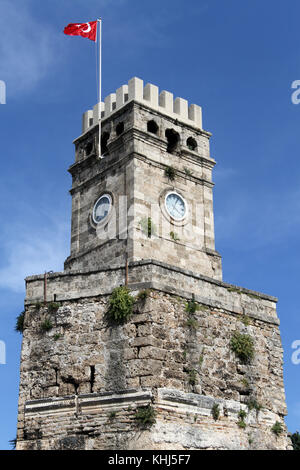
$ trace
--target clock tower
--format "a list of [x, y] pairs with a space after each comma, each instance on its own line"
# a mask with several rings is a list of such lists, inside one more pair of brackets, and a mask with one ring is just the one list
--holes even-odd
[[152, 259], [221, 280], [222, 276], [220, 256], [215, 250], [212, 188], [212, 172], [215, 162], [210, 156], [209, 147], [210, 134], [202, 129], [202, 117], [201, 108], [181, 98], [174, 99], [170, 92], [163, 91], [159, 94], [158, 87], [151, 84], [144, 85], [142, 79], [134, 78], [108, 97], [102, 105], [102, 154], [100, 159], [96, 152], [98, 137], [98, 106], [83, 115], [83, 134], [75, 140], [76, 160], [69, 170], [73, 178], [72, 193], [72, 220], [71, 253], [65, 264], [65, 270], [92, 269], [124, 263], [126, 258], [129, 262]]
[[[289, 445], [284, 418], [286, 412], [282, 365], [282, 351], [275, 297], [223, 282], [221, 256], [215, 249], [212, 172], [215, 162], [209, 151], [210, 133], [203, 129], [201, 108], [151, 84], [145, 84], [138, 77], [131, 80], [83, 115], [82, 133], [75, 141], [75, 161], [69, 170], [72, 176], [71, 250], [63, 271], [27, 277], [21, 360], [17, 442], [17, 449], [106, 449], [111, 450], [158, 449], [287, 449]], [[101, 111], [101, 154], [97, 153], [99, 137], [98, 113]], [[125, 312], [121, 322], [115, 321]], [[112, 308], [116, 315], [112, 321]]]

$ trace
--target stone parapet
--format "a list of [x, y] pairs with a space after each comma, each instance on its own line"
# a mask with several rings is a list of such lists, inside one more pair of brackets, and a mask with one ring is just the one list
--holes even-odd
[[[129, 263], [129, 287], [133, 290], [139, 290], [145, 288], [151, 288], [164, 292], [181, 296], [190, 300], [194, 294], [196, 302], [212, 307], [221, 308], [239, 315], [249, 315], [264, 321], [279, 324], [276, 309], [277, 300], [275, 297], [233, 285], [154, 260], [143, 260]], [[73, 300], [104, 295], [110, 295], [113, 289], [125, 283], [125, 266], [120, 265], [95, 271], [68, 271], [48, 274], [47, 281], [47, 301], [58, 301]], [[44, 291], [44, 275], [28, 276], [26, 282], [27, 291], [25, 303], [29, 305], [34, 303], [43, 301]]]
[[[187, 100], [179, 97], [174, 99], [173, 94], [164, 90], [159, 93], [158, 87], [149, 83], [144, 86], [144, 82], [140, 78], [134, 77], [127, 84], [122, 86], [114, 93], [112, 93], [105, 98], [104, 103], [101, 101], [101, 118], [106, 119], [123, 107], [128, 102], [133, 100], [145, 104], [149, 107], [162, 113], [172, 118], [193, 126], [202, 129], [202, 110], [200, 106], [194, 104], [188, 105]], [[84, 133], [90, 128], [98, 124], [100, 115], [99, 104], [96, 104], [92, 110], [88, 110], [83, 114], [82, 131]]]

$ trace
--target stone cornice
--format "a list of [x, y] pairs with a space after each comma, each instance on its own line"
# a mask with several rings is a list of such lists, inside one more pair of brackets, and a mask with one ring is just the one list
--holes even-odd
[[[205, 281], [211, 284], [229, 289], [233, 292], [245, 293], [251, 296], [277, 303], [278, 299], [273, 296], [231, 284], [197, 273], [153, 259], [146, 259], [148, 260], [132, 261], [129, 264], [129, 269], [134, 268], [146, 266], [154, 266], [159, 267], [171, 272], [183, 274], [188, 277], [194, 278], [196, 280]], [[47, 279], [52, 280], [65, 277], [88, 276], [93, 274], [114, 272], [120, 270], [125, 271], [125, 265], [117, 265], [111, 267], [95, 270], [81, 270], [57, 272], [49, 274]], [[28, 283], [35, 281], [44, 281], [44, 274], [25, 277], [25, 281]]]

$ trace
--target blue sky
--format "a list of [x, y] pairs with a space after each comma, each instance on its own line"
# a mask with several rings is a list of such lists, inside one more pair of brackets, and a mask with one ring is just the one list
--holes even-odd
[[5, 81], [7, 89], [6, 105], [0, 105], [0, 132], [1, 154], [0, 193], [0, 339], [6, 343], [7, 365], [0, 365], [0, 449], [7, 449], [16, 432], [19, 365], [21, 338], [14, 330], [15, 318], [23, 309], [25, 276], [51, 270], [63, 270], [63, 260], [68, 256], [70, 233], [70, 175], [66, 172], [74, 158], [73, 140], [81, 133], [81, 114], [96, 103], [95, 46], [90, 40], [65, 36], [61, 31], [69, 23], [103, 18], [103, 97], [113, 92], [135, 75], [203, 107], [203, 127], [212, 133], [211, 154], [216, 159], [214, 200], [216, 233], [216, 247], [223, 257], [224, 281], [277, 296], [284, 355], [284, 375], [288, 409], [287, 424], [290, 431], [300, 430], [300, 365], [294, 365], [291, 360], [293, 341], [300, 340], [300, 320], [298, 302], [299, 280], [300, 181], [299, 140], [300, 106], [291, 103], [292, 82], [300, 78], [299, 22], [300, 4], [295, 0], [289, 0], [288, 5], [278, 1], [200, 0], [170, 0], [145, 2], [138, 0], [13, 0], [0, 0], [0, 79]]

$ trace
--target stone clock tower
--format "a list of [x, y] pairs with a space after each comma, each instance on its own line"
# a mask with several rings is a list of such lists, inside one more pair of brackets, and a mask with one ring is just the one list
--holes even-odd
[[[62, 272], [27, 277], [21, 368], [17, 449], [285, 449], [289, 446], [284, 419], [286, 412], [282, 372], [282, 351], [276, 311], [276, 298], [222, 282], [221, 255], [215, 250], [214, 233], [212, 168], [216, 164], [209, 151], [210, 133], [202, 129], [202, 108], [172, 95], [135, 77], [101, 102], [101, 156], [97, 153], [99, 136], [98, 105], [84, 114], [82, 134], [75, 140], [75, 163], [69, 168], [72, 178], [71, 252]], [[134, 300], [132, 314], [126, 322], [118, 324], [108, 320], [109, 305], [116, 288], [125, 284]]]

